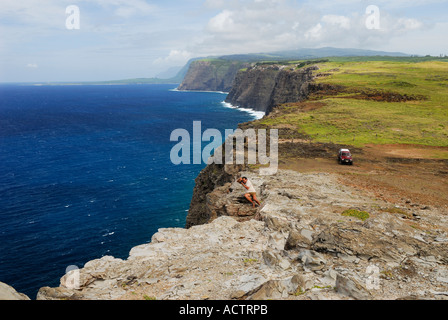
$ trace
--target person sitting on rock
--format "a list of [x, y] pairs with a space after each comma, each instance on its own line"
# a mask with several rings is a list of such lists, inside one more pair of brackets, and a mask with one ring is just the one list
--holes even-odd
[[[261, 205], [256, 196], [256, 191], [252, 184], [247, 178], [248, 177], [244, 177], [240, 178], [236, 181], [246, 188], [248, 192], [244, 195], [247, 200], [251, 202], [254, 208], [255, 208], [255, 204]], [[253, 197], [253, 201], [252, 199]]]

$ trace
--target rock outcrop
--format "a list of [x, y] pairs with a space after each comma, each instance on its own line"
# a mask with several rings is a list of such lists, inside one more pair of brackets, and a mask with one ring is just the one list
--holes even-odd
[[[72, 274], [64, 275], [58, 288], [41, 288], [37, 299], [188, 299], [192, 300], [215, 299], [402, 299], [448, 299], [448, 253], [446, 249], [448, 214], [437, 209], [401, 208], [402, 212], [409, 211], [406, 215], [394, 214], [384, 211], [390, 204], [360, 191], [338, 183], [337, 176], [313, 173], [305, 174], [280, 169], [276, 175], [262, 176], [252, 171], [238, 173], [249, 177], [258, 191], [262, 206], [253, 211], [252, 206], [238, 198], [244, 191], [235, 186], [232, 192], [227, 192], [232, 183], [225, 182], [205, 195], [210, 215], [208, 223], [184, 229], [162, 229], [153, 236], [151, 243], [132, 248], [128, 260], [106, 257], [87, 263], [77, 274], [78, 286], [73, 289]], [[369, 212], [369, 218], [363, 221], [355, 216], [341, 215], [347, 209]]]
[[3, 300], [10, 300], [8, 301], [17, 300], [30, 300], [30, 298], [24, 294], [17, 292], [15, 289], [8, 285], [0, 282], [0, 301]]
[[[226, 209], [219, 208], [218, 210], [219, 202], [218, 188], [235, 181], [240, 170], [241, 170], [246, 166], [223, 165], [214, 163], [207, 166], [203, 169], [195, 180], [195, 185], [192, 198], [190, 205], [189, 212], [186, 219], [186, 228], [207, 223], [213, 218], [215, 218], [221, 215], [221, 211]], [[226, 189], [223, 189], [220, 193], [221, 196], [225, 195]], [[226, 205], [222, 202], [221, 207]]]

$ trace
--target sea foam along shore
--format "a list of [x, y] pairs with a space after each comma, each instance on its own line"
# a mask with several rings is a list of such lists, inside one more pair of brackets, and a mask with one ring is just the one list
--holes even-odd
[[255, 117], [256, 120], [263, 118], [265, 116], [265, 112], [261, 111], [256, 111], [252, 109], [246, 108], [241, 108], [237, 106], [233, 106], [233, 105], [224, 101], [222, 103], [224, 107], [228, 108], [237, 109], [250, 114]]
[[191, 92], [208, 93], [215, 93], [228, 95], [229, 93], [230, 92], [216, 91], [199, 90], [179, 90], [178, 88], [175, 88], [170, 90], [170, 91], [177, 92]]
[[[255, 121], [264, 117], [266, 113], [262, 111], [256, 111], [252, 109], [248, 108], [242, 108], [237, 106], [233, 106], [233, 105], [224, 101], [222, 103], [224, 107], [233, 109], [237, 109], [241, 111], [246, 112], [255, 117]], [[223, 94], [227, 95], [228, 93], [229, 92], [215, 91], [202, 91], [196, 90], [198, 91], [192, 90], [178, 90], [176, 87], [175, 89], [171, 89], [170, 91], [179, 92], [194, 92], [215, 93]]]

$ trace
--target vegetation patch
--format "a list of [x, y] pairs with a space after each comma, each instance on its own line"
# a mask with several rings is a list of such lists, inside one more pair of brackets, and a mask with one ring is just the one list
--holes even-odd
[[257, 259], [253, 259], [247, 258], [243, 260], [243, 263], [246, 264], [250, 264], [257, 263], [258, 261]]
[[359, 219], [363, 221], [364, 221], [371, 217], [370, 216], [368, 212], [355, 210], [356, 209], [348, 209], [350, 210], [345, 210], [342, 214], [343, 216], [354, 217]]

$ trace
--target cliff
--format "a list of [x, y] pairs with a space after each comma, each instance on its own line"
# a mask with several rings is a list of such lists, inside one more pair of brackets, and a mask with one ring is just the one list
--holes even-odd
[[266, 111], [269, 104], [271, 95], [275, 86], [276, 79], [280, 71], [280, 67], [276, 65], [263, 67], [253, 67], [239, 71], [235, 78], [234, 83], [225, 101], [241, 108], [249, 108], [258, 111]]
[[[254, 171], [239, 172], [250, 178], [262, 200], [262, 207], [257, 209], [258, 218], [240, 222], [232, 216], [214, 216], [209, 223], [185, 229], [161, 229], [152, 238], [151, 243], [132, 248], [128, 260], [106, 257], [88, 262], [75, 278], [73, 274], [64, 275], [58, 288], [41, 288], [37, 298], [41, 300], [84, 300], [135, 299], [180, 300], [281, 299], [298, 300], [321, 299], [409, 299], [413, 298], [444, 299], [448, 294], [448, 253], [445, 246], [448, 239], [443, 231], [447, 223], [446, 217], [431, 209], [421, 211], [416, 207], [402, 208], [413, 220], [411, 226], [403, 216], [383, 211], [389, 204], [370, 195], [338, 183], [337, 176], [323, 173], [305, 174], [281, 169], [275, 176], [260, 176]], [[236, 188], [228, 194], [231, 183], [214, 189], [214, 195], [209, 195], [206, 205], [212, 210], [233, 206], [243, 209], [252, 208], [249, 204], [237, 201], [243, 190]], [[359, 217], [342, 214], [347, 207], [368, 213], [368, 217]], [[73, 288], [72, 279], [77, 279], [78, 288]], [[422, 226], [430, 226], [432, 232], [427, 232]]]
[[194, 61], [190, 64], [188, 71], [178, 89], [179, 90], [204, 91], [218, 91], [227, 92], [231, 89], [235, 76], [240, 69], [248, 66], [248, 64], [244, 62], [219, 59], [205, 59]]
[[305, 100], [308, 96], [310, 92], [310, 85], [314, 78], [313, 71], [317, 70], [318, 66], [307, 66], [309, 62], [300, 64], [262, 63], [253, 63], [238, 61], [219, 59], [205, 59], [192, 62], [184, 79], [177, 90], [218, 91], [229, 92], [225, 101], [237, 107], [252, 109], [258, 111], [262, 111], [268, 114], [278, 105], [291, 102], [299, 102]]
[[297, 66], [273, 65], [264, 65], [262, 64], [239, 71], [235, 78], [233, 86], [225, 101], [237, 107], [249, 108], [269, 114], [275, 107], [281, 104], [291, 102], [299, 102], [305, 100], [309, 94], [309, 85], [313, 79], [313, 71], [318, 69], [316, 66], [301, 68]]

